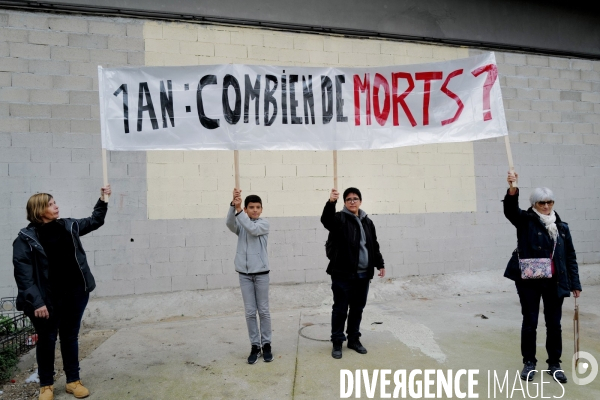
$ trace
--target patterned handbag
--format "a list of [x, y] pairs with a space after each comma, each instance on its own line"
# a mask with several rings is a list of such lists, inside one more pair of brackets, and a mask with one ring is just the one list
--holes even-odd
[[[550, 258], [537, 258], [519, 259], [519, 264], [521, 271], [521, 279], [535, 279], [552, 278], [552, 260], [556, 245], [556, 241], [555, 241], [553, 250], [552, 254]], [[518, 255], [518, 246], [517, 248], [517, 257]]]

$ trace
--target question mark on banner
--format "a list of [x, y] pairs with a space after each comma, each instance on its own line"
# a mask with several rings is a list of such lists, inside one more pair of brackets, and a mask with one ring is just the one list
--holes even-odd
[[490, 93], [495, 82], [497, 78], [498, 74], [497, 68], [495, 64], [490, 64], [476, 69], [471, 73], [476, 77], [487, 71], [488, 74], [483, 87], [483, 120], [487, 121], [492, 119], [492, 116], [490, 102]]

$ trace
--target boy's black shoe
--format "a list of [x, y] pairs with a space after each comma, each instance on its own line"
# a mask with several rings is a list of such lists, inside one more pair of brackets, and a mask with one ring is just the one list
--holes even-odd
[[262, 349], [263, 359], [265, 362], [269, 362], [273, 361], [273, 357], [270, 343], [268, 343], [264, 345]]
[[251, 353], [248, 358], [247, 360], [249, 364], [255, 364], [258, 360], [261, 354], [261, 347], [256, 345], [252, 345]]
[[352, 349], [361, 354], [366, 354], [367, 350], [361, 343], [358, 339], [353, 339], [355, 340], [348, 340], [347, 348]]
[[336, 359], [341, 359], [342, 357], [342, 341], [334, 341], [333, 344], [332, 357]]
[[567, 383], [567, 379], [565, 375], [563, 370], [561, 369], [560, 364], [556, 363], [558, 364], [549, 364], [547, 373], [553, 377], [557, 382], [563, 383]]
[[522, 380], [529, 381], [533, 381], [533, 380], [536, 373], [535, 367], [536, 369], [536, 365], [535, 363], [531, 361], [527, 361], [524, 365], [520, 376]]

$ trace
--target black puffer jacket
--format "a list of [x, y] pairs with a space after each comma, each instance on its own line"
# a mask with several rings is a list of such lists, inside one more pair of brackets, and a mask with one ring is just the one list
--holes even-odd
[[[335, 243], [336, 255], [330, 262], [326, 272], [330, 275], [338, 277], [351, 277], [356, 276], [358, 266], [360, 241], [361, 237], [360, 228], [356, 219], [350, 216], [341, 217], [341, 212], [336, 213], [335, 208], [337, 202], [333, 202], [327, 201], [321, 217], [321, 221], [325, 228], [331, 232]], [[361, 221], [365, 234], [369, 262], [367, 270], [369, 279], [373, 278], [375, 268], [379, 269], [384, 268], [384, 262], [377, 239], [375, 227], [372, 221], [366, 215]]]
[[[504, 213], [507, 219], [517, 228], [518, 250], [520, 258], [549, 258], [552, 254], [554, 243], [538, 215], [530, 208], [526, 211], [520, 210], [518, 202], [518, 193], [510, 196], [507, 191], [504, 201]], [[557, 280], [557, 289], [559, 297], [569, 297], [572, 290], [582, 290], [579, 278], [576, 255], [568, 225], [556, 213], [556, 224], [559, 234], [553, 258]], [[504, 276], [515, 281], [521, 279], [521, 274], [516, 254], [514, 254], [507, 266]]]
[[[22, 229], [13, 243], [13, 256], [14, 274], [18, 289], [16, 304], [17, 309], [28, 314], [45, 305], [52, 313], [52, 305], [49, 293], [49, 265], [47, 256], [39, 241], [34, 224], [30, 224]], [[80, 267], [87, 292], [93, 291], [96, 285], [88, 264], [85, 252], [81, 243], [80, 237], [97, 229], [104, 224], [104, 220], [107, 212], [107, 203], [101, 200], [96, 203], [91, 217], [80, 219], [67, 218], [58, 220], [58, 223], [71, 233], [75, 249], [75, 256]]]

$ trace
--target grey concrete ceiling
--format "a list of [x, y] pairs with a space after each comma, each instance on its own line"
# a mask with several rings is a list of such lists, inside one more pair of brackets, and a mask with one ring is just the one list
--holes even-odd
[[185, 0], [69, 0], [38, 2], [28, 1], [0, 1], [0, 7], [28, 7], [38, 9], [53, 9], [160, 18], [235, 23], [352, 35], [419, 40], [484, 47], [518, 50], [599, 59], [600, 55], [600, 14], [596, 11], [592, 1], [487, 0], [309, 0], [205, 0], [201, 1]]

